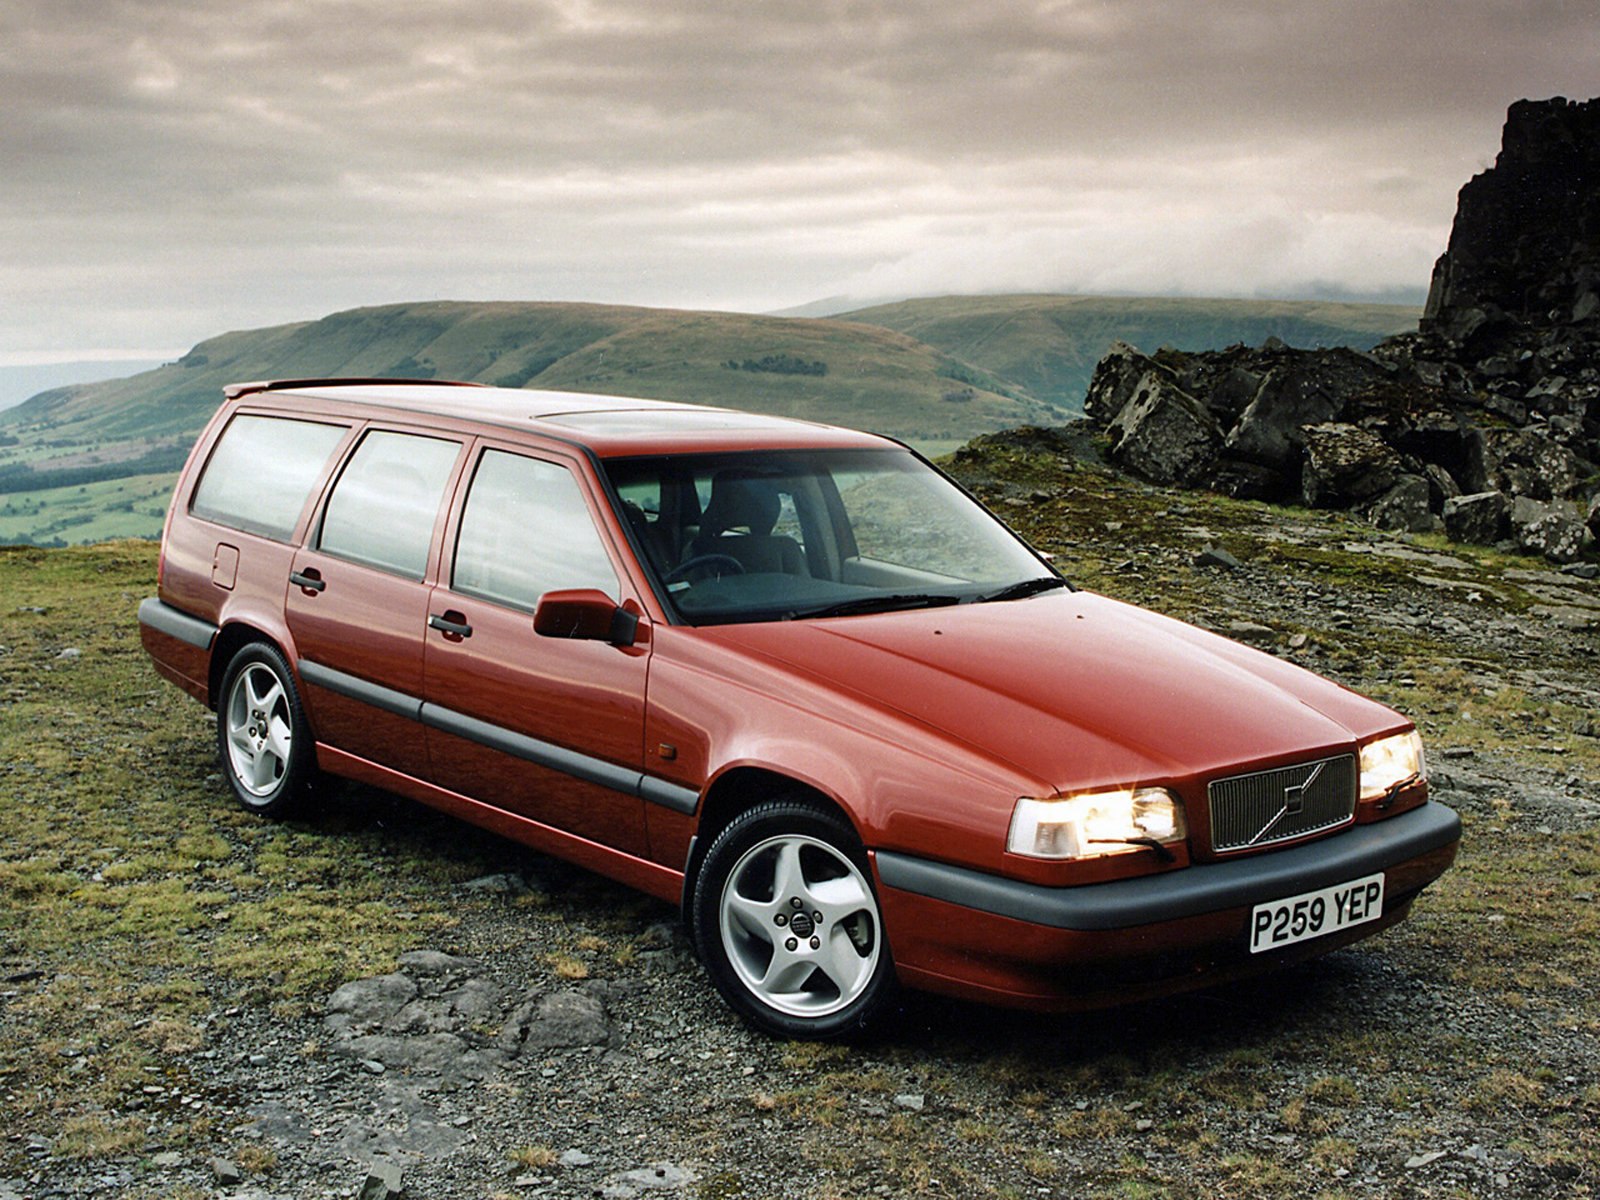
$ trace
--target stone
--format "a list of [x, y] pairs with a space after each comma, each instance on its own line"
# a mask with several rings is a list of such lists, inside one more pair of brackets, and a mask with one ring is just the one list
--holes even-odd
[[1463, 319], [1475, 309], [1503, 311], [1509, 318], [1548, 322], [1551, 309], [1559, 304], [1560, 317], [1571, 315], [1590, 289], [1580, 273], [1600, 260], [1600, 245], [1592, 232], [1592, 186], [1582, 186], [1600, 173], [1600, 102], [1573, 103], [1559, 97], [1543, 101], [1520, 100], [1508, 108], [1500, 151], [1493, 166], [1463, 185], [1447, 249], [1436, 265], [1424, 313], [1424, 325]]
[[1586, 526], [1592, 537], [1600, 543], [1600, 493], [1596, 493], [1590, 500], [1586, 516]]
[[1423, 466], [1423, 474], [1429, 484], [1430, 507], [1435, 511], [1439, 511], [1447, 500], [1458, 497], [1462, 494], [1459, 486], [1449, 472], [1436, 462], [1425, 462]]
[[1440, 527], [1441, 522], [1430, 509], [1431, 492], [1427, 480], [1419, 476], [1407, 475], [1400, 477], [1392, 488], [1372, 504], [1368, 511], [1368, 517], [1378, 528], [1414, 532], [1428, 532]]
[[1166, 371], [1151, 369], [1135, 383], [1131, 397], [1108, 427], [1111, 460], [1145, 479], [1162, 484], [1194, 482], [1214, 456], [1221, 442], [1221, 432], [1205, 407], [1181, 389]]
[[1304, 459], [1301, 475], [1301, 493], [1306, 505], [1314, 507], [1348, 507], [1353, 503], [1369, 500], [1393, 488], [1403, 470], [1398, 454], [1372, 433], [1353, 425], [1342, 423], [1323, 423], [1303, 427]]
[[482, 978], [469, 978], [458, 987], [434, 996], [416, 998], [383, 1021], [383, 1030], [392, 1033], [415, 1033], [458, 1032], [477, 1024], [485, 1024], [497, 1021], [503, 1010], [503, 989], [498, 985]]
[[632, 1200], [648, 1192], [685, 1191], [699, 1180], [697, 1175], [687, 1168], [663, 1161], [647, 1167], [624, 1172], [609, 1179], [598, 1191], [603, 1200]]
[[359, 1062], [372, 1061], [382, 1065], [388, 1071], [400, 1071], [411, 1075], [436, 1076], [452, 1081], [483, 1078], [491, 1073], [503, 1060], [498, 1050], [474, 1048], [459, 1034], [449, 1032], [428, 1032], [408, 1035], [368, 1034], [332, 1044], [330, 1050], [350, 1056]]
[[1133, 395], [1136, 385], [1146, 372], [1157, 367], [1154, 361], [1129, 344], [1120, 340], [1114, 342], [1098, 363], [1085, 396], [1084, 411], [1088, 418], [1102, 427], [1110, 426]]
[[357, 1200], [396, 1200], [404, 1194], [401, 1169], [393, 1163], [374, 1162], [370, 1167], [367, 1175], [357, 1195]]
[[1201, 567], [1219, 567], [1230, 570], [1238, 569], [1241, 565], [1238, 559], [1225, 549], [1219, 547], [1207, 546], [1194, 558], [1194, 565]]
[[1573, 563], [1581, 553], [1585, 527], [1571, 516], [1553, 512], [1517, 529], [1518, 545], [1526, 552], [1540, 554], [1553, 563]]
[[209, 1165], [213, 1175], [219, 1185], [226, 1186], [234, 1186], [244, 1181], [241, 1169], [232, 1160], [220, 1157], [215, 1157], [210, 1160]]
[[1245, 620], [1237, 619], [1229, 621], [1226, 627], [1226, 633], [1235, 640], [1257, 645], [1269, 644], [1275, 641], [1277, 636], [1276, 631], [1268, 626]]
[[1439, 1159], [1446, 1157], [1447, 1151], [1437, 1150], [1413, 1155], [1405, 1161], [1405, 1168], [1409, 1170], [1417, 1169], [1426, 1166]]
[[479, 877], [461, 884], [461, 890], [475, 893], [493, 895], [516, 895], [530, 890], [522, 876], [512, 873], [502, 873]]
[[571, 1048], [608, 1044], [613, 1034], [600, 999], [589, 991], [565, 991], [526, 1000], [503, 1025], [498, 1042], [500, 1050], [515, 1055], [525, 1049]]
[[331, 994], [325, 1008], [325, 1024], [333, 1032], [349, 1036], [377, 1028], [415, 998], [418, 992], [417, 984], [405, 974], [392, 973], [344, 983]]
[[558, 1160], [559, 1165], [568, 1169], [575, 1169], [590, 1166], [594, 1161], [591, 1156], [580, 1150], [573, 1148], [562, 1153]]
[[926, 1096], [921, 1093], [906, 1093], [896, 1095], [894, 1102], [897, 1107], [910, 1111], [920, 1112], [926, 1107]]
[[1350, 395], [1385, 378], [1383, 367], [1369, 357], [1344, 349], [1304, 351], [1285, 358], [1267, 377], [1226, 438], [1224, 448], [1228, 456], [1269, 466], [1291, 478], [1300, 466], [1304, 427], [1337, 420]]
[[1505, 536], [1510, 527], [1510, 503], [1500, 491], [1479, 491], [1471, 496], [1456, 496], [1446, 500], [1442, 512], [1445, 523], [1445, 531], [1452, 541], [1471, 542], [1476, 546], [1491, 546]]
[[[402, 972], [413, 978], [419, 978], [452, 974], [468, 974], [477, 970], [481, 965], [477, 959], [454, 956], [443, 952], [431, 950], [418, 950], [403, 953], [398, 961]], [[474, 884], [468, 883], [464, 887], [471, 888]]]

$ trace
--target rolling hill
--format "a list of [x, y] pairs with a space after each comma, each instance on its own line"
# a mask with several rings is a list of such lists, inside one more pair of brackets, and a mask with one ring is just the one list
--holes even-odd
[[224, 384], [252, 379], [378, 376], [472, 380], [506, 386], [601, 392], [713, 404], [810, 419], [886, 433], [939, 453], [982, 433], [1025, 424], [1060, 424], [1078, 413], [1089, 375], [1104, 348], [1118, 337], [1152, 348], [1166, 341], [1195, 349], [1277, 336], [1294, 344], [1369, 344], [1415, 322], [1415, 310], [1373, 306], [1278, 302], [1041, 297], [951, 297], [881, 306], [829, 320], [566, 303], [428, 302], [355, 309], [300, 323], [223, 334], [202, 342], [175, 362], [123, 379], [51, 389], [0, 413], [0, 542], [59, 543], [159, 533], [165, 494], [195, 435], [220, 402]]
[[858, 321], [899, 331], [1004, 378], [1040, 400], [1080, 410], [1093, 369], [1114, 340], [1124, 340], [1148, 352], [1167, 344], [1189, 349], [1220, 349], [1233, 344], [1258, 345], [1273, 336], [1295, 347], [1347, 346], [1367, 350], [1384, 338], [1416, 327], [1420, 309], [1404, 306], [1326, 302], [1034, 295], [932, 297], [876, 306], [843, 314], [839, 319]]

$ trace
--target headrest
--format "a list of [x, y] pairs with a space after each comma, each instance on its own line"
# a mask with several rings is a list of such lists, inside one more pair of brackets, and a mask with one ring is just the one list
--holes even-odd
[[702, 516], [700, 530], [702, 536], [713, 536], [732, 529], [744, 528], [757, 537], [769, 535], [776, 523], [781, 509], [781, 499], [773, 482], [756, 476], [727, 470], [714, 477], [710, 499]]

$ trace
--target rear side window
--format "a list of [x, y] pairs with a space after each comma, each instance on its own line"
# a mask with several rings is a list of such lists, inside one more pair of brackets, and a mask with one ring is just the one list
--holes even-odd
[[459, 451], [459, 443], [431, 437], [374, 430], [366, 434], [339, 476], [326, 506], [318, 547], [322, 552], [419, 580], [424, 574], [434, 523], [445, 487]]
[[239, 414], [232, 419], [213, 451], [190, 507], [194, 516], [281, 541], [289, 540], [313, 487], [346, 431], [345, 427], [294, 419]]
[[615, 599], [619, 593], [617, 577], [573, 474], [561, 465], [489, 449], [482, 456], [472, 482], [460, 526], [452, 582], [453, 590], [531, 611], [546, 591], [576, 588], [596, 588]]

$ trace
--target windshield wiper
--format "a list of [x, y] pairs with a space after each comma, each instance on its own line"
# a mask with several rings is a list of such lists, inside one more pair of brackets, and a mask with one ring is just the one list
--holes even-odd
[[1048, 576], [1025, 579], [991, 592], [974, 597], [972, 602], [977, 603], [1021, 599], [1046, 591], [1069, 586], [1066, 581], [1056, 576]]
[[945, 594], [909, 593], [864, 596], [810, 609], [790, 610], [783, 619], [817, 618], [950, 605], [960, 602], [958, 597]]

